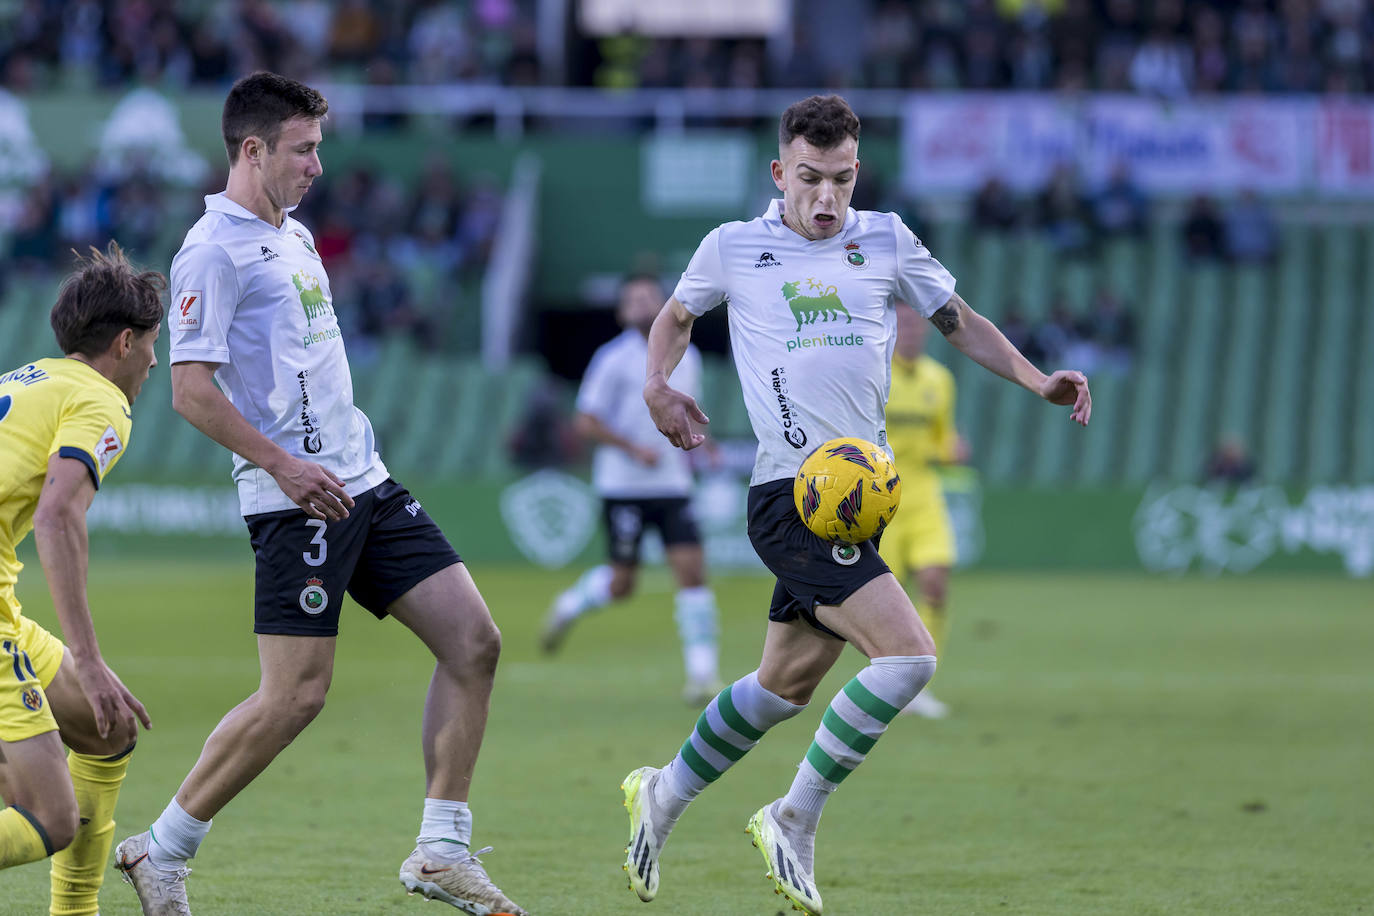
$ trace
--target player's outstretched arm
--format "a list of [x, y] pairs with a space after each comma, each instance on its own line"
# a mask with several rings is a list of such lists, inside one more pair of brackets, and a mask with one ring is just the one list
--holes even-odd
[[705, 424], [710, 421], [691, 396], [670, 386], [667, 379], [686, 351], [695, 317], [674, 297], [670, 297], [654, 322], [649, 334], [646, 379], [643, 396], [656, 426], [674, 446], [688, 450], [703, 444], [706, 435], [693, 430], [692, 423]]
[[205, 435], [268, 472], [288, 497], [311, 517], [328, 521], [336, 521], [346, 517], [354, 502], [345, 492], [343, 481], [322, 466], [292, 456], [252, 426], [213, 382], [216, 364], [192, 361], [173, 364], [171, 371], [174, 409]]
[[1091, 413], [1091, 395], [1086, 377], [1080, 371], [1060, 370], [1046, 376], [1032, 364], [1012, 345], [992, 322], [975, 312], [957, 293], [947, 303], [930, 316], [930, 320], [956, 348], [989, 370], [1026, 388], [1052, 403], [1072, 407], [1070, 418], [1081, 425], [1087, 426]]
[[587, 412], [579, 411], [574, 418], [574, 428], [582, 438], [594, 443], [609, 445], [624, 452], [634, 460], [649, 467], [657, 466], [658, 454], [651, 449], [641, 446], [618, 434], [596, 415]]
[[79, 684], [93, 710], [97, 729], [103, 739], [118, 722], [132, 733], [136, 716], [146, 729], [152, 724], [144, 707], [103, 661], [93, 626], [86, 590], [89, 550], [86, 515], [96, 489], [85, 462], [53, 454], [49, 461], [45, 480], [33, 518], [35, 542], [66, 645], [72, 659]]

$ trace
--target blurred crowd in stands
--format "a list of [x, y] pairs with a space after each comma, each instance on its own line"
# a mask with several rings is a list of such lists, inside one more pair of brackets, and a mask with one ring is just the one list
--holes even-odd
[[60, 84], [119, 86], [137, 82], [175, 87], [222, 83], [259, 66], [301, 77], [348, 79], [384, 84], [462, 82], [507, 85], [599, 85], [619, 87], [764, 87], [1035, 89], [1133, 91], [1171, 97], [1210, 92], [1367, 92], [1374, 86], [1374, 12], [1366, 0], [844, 0], [792, 0], [790, 30], [767, 39], [659, 38], [633, 35], [589, 36], [579, 33], [578, 3], [568, 2], [557, 22], [539, 21], [534, 0], [205, 0], [20, 0], [0, 6], [0, 66], [7, 87], [22, 90]]
[[[328, 263], [338, 314], [352, 335], [371, 340], [391, 331], [409, 333], [424, 347], [451, 346], [474, 350], [475, 344], [458, 340], [478, 307], [472, 294], [488, 255], [502, 205], [502, 193], [494, 180], [477, 175], [469, 186], [461, 186], [449, 161], [437, 155], [426, 165], [418, 182], [409, 188], [375, 165], [359, 165], [322, 176], [295, 214], [313, 230], [319, 253]], [[93, 168], [71, 175], [49, 175], [25, 191], [13, 215], [0, 221], [0, 272], [0, 304], [5, 288], [17, 276], [45, 276], [68, 261], [72, 254], [117, 238], [138, 261], [164, 271], [200, 211], [202, 195], [222, 191], [225, 173], [214, 169], [200, 190], [179, 188], [140, 172], [107, 175]]]
[[[1374, 83], [1374, 4], [1364, 0], [848, 0], [793, 0], [790, 29], [767, 40], [581, 35], [576, 1], [567, 4], [560, 65], [539, 56], [548, 43], [537, 0], [198, 0], [17, 0], [0, 5], [0, 73], [5, 88], [18, 94], [51, 88], [216, 87], [260, 66], [305, 78], [381, 83], [562, 84], [619, 87], [825, 87], [1107, 90], [1174, 96], [1222, 91], [1367, 92]], [[354, 335], [367, 339], [400, 330], [427, 345], [452, 347], [475, 327], [475, 290], [496, 228], [503, 197], [495, 181], [478, 177], [461, 187], [450, 163], [436, 156], [412, 186], [401, 185], [382, 168], [362, 166], [329, 171], [300, 209], [330, 267], [341, 315], [355, 316]], [[201, 208], [198, 193], [137, 169], [50, 174], [0, 201], [0, 291], [15, 274], [48, 272], [70, 252], [116, 237], [142, 261], [165, 267]], [[1043, 234], [1058, 258], [1093, 258], [1104, 240], [1153, 232], [1152, 204], [1124, 166], [1090, 190], [1066, 164], [1039, 191], [1020, 195], [993, 178], [970, 200], [970, 220], [981, 232]], [[1126, 370], [1135, 344], [1129, 306], [1102, 291], [1083, 315], [1060, 303], [1042, 325], [1030, 328], [1012, 307], [1005, 329], [1033, 358]], [[1271, 263], [1279, 244], [1274, 219], [1259, 196], [1244, 192], [1222, 203], [1201, 195], [1190, 201], [1176, 225], [1189, 260]], [[855, 206], [903, 209], [871, 174]], [[223, 173], [203, 179], [206, 194], [223, 189]], [[400, 119], [387, 114], [366, 128], [394, 126]]]
[[[1127, 167], [1120, 164], [1102, 186], [1092, 191], [1084, 187], [1071, 164], [1060, 165], [1044, 188], [1029, 197], [1015, 195], [1004, 182], [994, 177], [983, 184], [971, 200], [969, 216], [973, 226], [986, 231], [1007, 233], [1033, 230], [1044, 233], [1056, 255], [1067, 258], [1096, 256], [1099, 245], [1114, 238], [1143, 235], [1150, 226], [1152, 203], [1145, 193], [1134, 183]], [[1224, 207], [1207, 195], [1197, 195], [1189, 201], [1181, 219], [1180, 238], [1184, 252], [1191, 261], [1224, 260], [1236, 263], [1271, 263], [1278, 250], [1278, 231], [1270, 209], [1253, 191], [1245, 190], [1231, 198]]]

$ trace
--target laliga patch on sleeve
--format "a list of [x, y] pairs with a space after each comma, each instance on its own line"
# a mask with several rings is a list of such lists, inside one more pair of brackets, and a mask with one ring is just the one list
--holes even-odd
[[198, 290], [188, 290], [182, 292], [177, 300], [173, 317], [176, 323], [176, 330], [195, 330], [201, 328], [201, 317], [203, 298], [203, 293]]
[[101, 475], [103, 476], [108, 467], [124, 446], [118, 434], [112, 425], [107, 427], [96, 445], [95, 452]]

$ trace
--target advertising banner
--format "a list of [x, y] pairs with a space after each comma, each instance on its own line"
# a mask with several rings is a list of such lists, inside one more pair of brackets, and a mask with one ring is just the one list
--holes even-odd
[[1122, 165], [1143, 190], [1168, 194], [1227, 193], [1250, 189], [1269, 194], [1374, 194], [1374, 104], [1312, 97], [1217, 98], [1169, 102], [1140, 96], [1099, 94], [1068, 98], [1049, 94], [917, 93], [907, 106], [903, 135], [903, 186], [907, 193], [972, 192], [993, 176], [1022, 191], [1040, 188], [1059, 163], [1073, 163], [1088, 188], [1100, 185]]
[[[1291, 490], [1275, 486], [1229, 489], [1160, 483], [1147, 488], [984, 488], [972, 470], [956, 468], [943, 482], [958, 545], [959, 565], [991, 570], [1147, 570], [1160, 573], [1246, 574], [1253, 571], [1342, 573], [1354, 577], [1374, 577], [1374, 485], [1333, 485]], [[465, 559], [477, 562], [518, 562], [553, 568], [600, 562], [605, 558], [600, 501], [585, 479], [561, 471], [545, 470], [511, 481], [409, 482], [410, 487]], [[173, 551], [178, 554], [235, 556], [251, 564], [247, 532], [231, 486], [126, 483], [104, 486], [88, 514], [88, 527], [101, 552]], [[710, 473], [700, 479], [692, 501], [711, 569], [766, 573], [746, 535], [747, 479], [732, 473]], [[642, 559], [651, 566], [662, 562], [662, 544], [646, 535]]]

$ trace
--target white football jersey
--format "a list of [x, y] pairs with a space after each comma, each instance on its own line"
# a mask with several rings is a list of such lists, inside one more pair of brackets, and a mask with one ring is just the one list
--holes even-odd
[[757, 484], [793, 476], [809, 452], [831, 438], [856, 436], [886, 447], [884, 408], [889, 390], [891, 357], [895, 342], [894, 300], [905, 301], [927, 318], [948, 302], [956, 282], [895, 213], [847, 210], [842, 230], [830, 239], [809, 241], [782, 223], [782, 201], [774, 200], [761, 218], [723, 224], [704, 237], [673, 294], [695, 316], [727, 300], [732, 347], [746, 406], [759, 446], [751, 483]]
[[[647, 358], [647, 340], [636, 330], [628, 329], [596, 351], [584, 375], [577, 399], [577, 410], [595, 416], [613, 432], [635, 444], [655, 451], [659, 462], [651, 467], [636, 461], [619, 448], [603, 444], [597, 445], [593, 457], [593, 486], [603, 498], [635, 498], [688, 497], [692, 486], [692, 475], [687, 455], [669, 443], [656, 427], [642, 396]], [[701, 358], [698, 350], [690, 344], [671, 377], [672, 385], [696, 398], [700, 398]]]
[[[288, 214], [278, 229], [222, 194], [206, 196], [206, 212], [188, 233], [171, 269], [170, 362], [202, 361], [219, 364], [214, 377], [231, 403], [254, 427], [293, 456], [318, 463], [344, 481], [346, 493], [354, 497], [386, 480], [388, 473], [377, 452], [371, 423], [354, 404], [351, 375], [332, 301], [328, 277], [308, 230]], [[234, 474], [243, 515], [296, 508], [267, 472], [234, 454]]]

